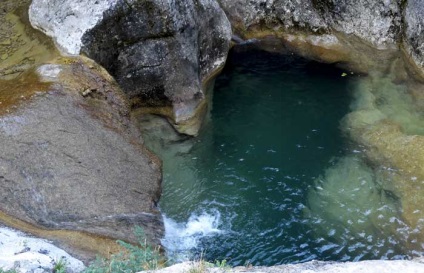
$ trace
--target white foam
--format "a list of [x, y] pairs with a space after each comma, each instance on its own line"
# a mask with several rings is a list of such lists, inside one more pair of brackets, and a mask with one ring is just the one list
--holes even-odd
[[168, 258], [176, 262], [179, 262], [189, 260], [195, 253], [199, 246], [201, 238], [212, 236], [223, 232], [219, 228], [221, 221], [221, 214], [216, 210], [209, 212], [203, 212], [200, 214], [192, 214], [186, 223], [180, 223], [164, 215], [165, 235], [161, 242], [168, 254]]

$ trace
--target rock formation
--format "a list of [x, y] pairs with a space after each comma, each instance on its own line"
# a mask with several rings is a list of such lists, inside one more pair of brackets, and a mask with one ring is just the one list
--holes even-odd
[[[402, 1], [398, 0], [378, 1], [363, 0], [354, 2], [350, 1], [309, 0], [293, 1], [268, 0], [264, 1], [251, 1], [247, 3], [243, 1], [218, 0], [230, 19], [236, 33], [246, 39], [266, 36], [270, 35], [282, 38], [283, 42], [287, 44], [295, 44], [293, 50], [303, 55], [309, 54], [309, 56], [323, 61], [332, 62], [358, 61], [358, 57], [355, 51], [362, 52], [364, 46], [355, 43], [355, 39], [377, 49], [398, 49], [402, 41], [408, 52], [421, 70], [423, 69], [422, 54], [422, 43], [423, 16], [422, 1]], [[338, 51], [337, 56], [330, 57], [322, 54], [322, 50], [318, 52], [311, 52], [311, 46]], [[340, 50], [350, 52], [348, 57], [345, 53], [340, 55]], [[328, 37], [323, 39], [317, 37]], [[314, 44], [311, 40], [316, 40]], [[367, 69], [358, 69], [364, 71]]]
[[[0, 217], [3, 222], [14, 225], [11, 217], [30, 224], [36, 229], [78, 231], [110, 238], [134, 241], [132, 229], [137, 225], [142, 226], [153, 243], [158, 243], [163, 233], [162, 217], [156, 208], [161, 192], [161, 163], [158, 158], [145, 149], [134, 125], [129, 119], [129, 110], [127, 101], [117, 85], [104, 69], [89, 60], [60, 58], [38, 68], [39, 80], [50, 84], [42, 87], [36, 82], [26, 81], [27, 88], [35, 87], [40, 92], [28, 102], [0, 117], [0, 142], [2, 146], [0, 158], [0, 197], [1, 211], [6, 214]], [[91, 246], [91, 258], [96, 250], [96, 246]], [[71, 238], [61, 238], [67, 243]]]
[[407, 0], [404, 15], [404, 23], [405, 21], [404, 31], [403, 44], [408, 54], [412, 59], [413, 63], [417, 65], [421, 73], [421, 78], [424, 78], [424, 12], [424, 1], [420, 0]]
[[30, 17], [33, 25], [53, 37], [58, 45], [66, 53], [75, 54], [84, 53], [106, 68], [116, 79], [130, 99], [133, 107], [143, 106], [143, 110], [167, 116], [180, 132], [191, 135], [196, 135], [205, 112], [205, 92], [202, 86], [225, 62], [231, 36], [231, 27], [224, 13], [215, 0], [191, 1], [120, 0], [112, 1], [98, 1], [88, 0], [72, 2], [62, 0], [50, 1], [34, 0], [30, 9]]
[[71, 2], [63, 0], [48, 1], [34, 0], [30, 9], [30, 18], [33, 26], [52, 36], [64, 53], [75, 54], [84, 53], [105, 67], [117, 80], [131, 100], [133, 108], [142, 107], [142, 111], [166, 116], [179, 132], [196, 136], [206, 109], [205, 89], [201, 86], [225, 61], [231, 34], [230, 24], [223, 11], [228, 15], [235, 33], [245, 38], [262, 38], [271, 35], [280, 39], [296, 53], [322, 61], [351, 63], [349, 68], [361, 72], [365, 72], [379, 63], [378, 59], [386, 59], [394, 56], [382, 56], [373, 61], [367, 56], [382, 55], [374, 49], [388, 49], [397, 50], [402, 43], [408, 54], [421, 72], [423, 68], [422, 49], [423, 10], [420, 0], [402, 1], [398, 0], [378, 1], [363, 0], [354, 2], [349, 1], [309, 0], [293, 1], [268, 0], [260, 1], [218, 0], [186, 1], [130, 0], [111, 0], [105, 1], [83, 0]]

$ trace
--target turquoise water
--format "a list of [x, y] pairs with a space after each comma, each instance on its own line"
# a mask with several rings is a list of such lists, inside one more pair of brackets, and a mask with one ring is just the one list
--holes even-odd
[[[399, 245], [397, 239], [386, 233], [375, 222], [369, 223], [371, 211], [384, 211], [375, 218], [386, 220], [396, 214], [396, 200], [383, 192], [375, 189], [375, 180], [368, 167], [362, 162], [360, 148], [351, 145], [340, 129], [341, 120], [348, 112], [352, 97], [351, 82], [356, 80], [353, 75], [341, 76], [345, 71], [290, 55], [279, 55], [257, 51], [231, 53], [225, 69], [216, 81], [213, 96], [213, 109], [199, 137], [195, 139], [157, 142], [154, 150], [161, 155], [164, 161], [164, 191], [160, 206], [165, 216], [166, 236], [163, 241], [170, 257], [177, 260], [202, 256], [208, 260], [227, 260], [230, 265], [270, 265], [308, 261], [313, 259], [347, 261], [366, 259], [401, 258], [404, 251]], [[328, 193], [339, 195], [329, 198]], [[367, 206], [367, 200], [374, 203]], [[391, 226], [392, 231], [398, 227]]]

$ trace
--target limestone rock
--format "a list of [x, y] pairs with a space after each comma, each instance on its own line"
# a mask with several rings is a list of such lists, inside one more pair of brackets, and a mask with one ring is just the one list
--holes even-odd
[[266, 267], [255, 266], [246, 267], [224, 268], [215, 267], [211, 264], [195, 262], [187, 262], [175, 265], [156, 271], [158, 273], [180, 273], [193, 271], [211, 273], [220, 273], [224, 272], [233, 273], [311, 273], [349, 273], [356, 272], [379, 273], [395, 273], [399, 272], [418, 273], [424, 271], [424, 264], [421, 258], [416, 260], [408, 261], [372, 261], [350, 262], [340, 263], [342, 262], [329, 262], [313, 261], [304, 263]]
[[56, 247], [47, 241], [26, 235], [8, 228], [0, 227], [0, 269], [7, 270], [14, 270], [20, 273], [25, 273], [29, 272], [33, 273], [38, 272], [54, 272], [54, 266], [61, 262], [64, 265], [66, 272], [71, 273], [81, 272], [85, 267], [82, 262], [74, 258], [64, 251]]
[[231, 37], [231, 26], [223, 11], [215, 0], [188, 1], [130, 0], [114, 0], [104, 1], [84, 0], [74, 1], [58, 0], [54, 1], [34, 0], [30, 9], [30, 17], [33, 25], [53, 37], [59, 45], [68, 53], [79, 54], [80, 50], [105, 67], [116, 79], [130, 98], [134, 107], [140, 106], [151, 107], [153, 112], [166, 116], [175, 124], [177, 129], [186, 134], [195, 135], [205, 112], [205, 95], [202, 85], [210, 77], [225, 63]]
[[250, 1], [234, 0], [219, 0], [219, 1], [226, 12], [232, 23], [239, 31], [245, 31], [252, 27], [257, 26], [274, 28], [276, 29], [281, 28], [285, 30], [302, 29], [306, 29], [315, 32], [320, 32], [325, 31], [328, 27], [319, 13], [315, 10], [311, 1], [309, 0], [288, 0], [290, 1], [283, 0]]
[[216, 2], [212, 0], [194, 1], [119, 1], [115, 7], [106, 12], [103, 21], [83, 36], [83, 52], [101, 64], [113, 74], [136, 106], [153, 107], [153, 111], [168, 117], [180, 132], [192, 135], [197, 134], [199, 123], [184, 129], [184, 123], [190, 123], [190, 119], [202, 119], [205, 95], [201, 85], [215, 71], [223, 65], [229, 48], [229, 42], [231, 35], [230, 25], [225, 15]]
[[[161, 192], [161, 162], [143, 146], [135, 125], [130, 121], [128, 103], [117, 85], [104, 69], [92, 62], [79, 59], [57, 59], [54, 64], [46, 64], [38, 69], [42, 81], [52, 82], [46, 93], [38, 95], [14, 111], [0, 117], [0, 141], [1, 145], [0, 166], [0, 211], [13, 218], [23, 221], [41, 229], [78, 231], [116, 239], [135, 241], [132, 230], [135, 225], [143, 227], [147, 235], [154, 243], [158, 243], [163, 234], [163, 225], [161, 216], [155, 205], [159, 200]], [[80, 93], [89, 88], [92, 92], [85, 97]], [[64, 240], [74, 240], [66, 235]], [[5, 221], [4, 217], [0, 215], [0, 220]], [[41, 85], [33, 84], [37, 88]]]
[[424, 14], [424, 1], [420, 0], [409, 0], [406, 5], [404, 19], [405, 23], [404, 34], [404, 46], [412, 59], [418, 66], [422, 71], [424, 76]]
[[315, 6], [321, 11], [323, 16], [331, 28], [349, 35], [352, 34], [370, 43], [374, 46], [380, 49], [384, 49], [388, 47], [395, 47], [400, 40], [401, 32], [401, 25], [402, 15], [400, 5], [400, 1], [396, 0], [379, 1], [365, 0], [354, 1], [354, 2], [348, 0], [336, 1], [327, 0], [323, 1], [319, 0], [315, 0]]
[[115, 4], [119, 0], [103, 0], [99, 1], [93, 0], [77, 0], [73, 1], [53, 0], [33, 0], [29, 10], [29, 16], [32, 26], [40, 30], [53, 38], [58, 46], [64, 53], [76, 55], [80, 53], [81, 45], [81, 38], [85, 32], [95, 26], [97, 22], [101, 20], [103, 16], [103, 12]]
[[241, 1], [219, 0], [226, 11], [233, 24], [239, 29], [246, 31], [257, 26], [291, 33], [300, 31], [314, 33], [330, 33], [334, 31], [338, 31], [347, 34], [352, 34], [366, 41], [379, 48], [386, 48], [394, 45], [399, 41], [401, 25], [401, 11], [399, 1], [394, 0], [382, 1], [378, 1], [362, 0], [353, 2], [346, 0], [341, 1], [321, 0], [294, 0], [286, 1], [278, 0], [256, 1]]

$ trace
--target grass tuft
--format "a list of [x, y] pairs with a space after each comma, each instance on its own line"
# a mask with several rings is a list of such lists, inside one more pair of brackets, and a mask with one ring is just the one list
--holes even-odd
[[144, 232], [142, 228], [136, 225], [134, 232], [138, 242], [138, 245], [134, 245], [118, 240], [117, 243], [123, 247], [125, 250], [117, 254], [112, 255], [110, 259], [100, 258], [99, 257], [82, 273], [133, 273], [148, 270], [154, 270], [158, 269], [162, 258], [160, 254], [159, 248], [153, 248], [147, 244], [147, 240]]

